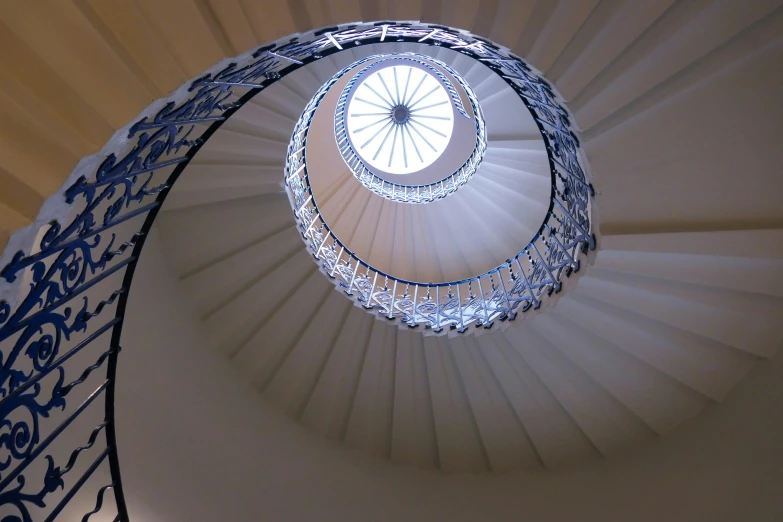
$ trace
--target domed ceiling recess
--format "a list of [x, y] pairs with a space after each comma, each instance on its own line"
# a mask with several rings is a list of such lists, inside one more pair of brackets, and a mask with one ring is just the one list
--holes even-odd
[[[360, 159], [376, 172], [385, 172], [392, 175], [403, 175], [417, 172], [429, 166], [442, 155], [448, 145], [454, 129], [454, 121], [452, 104], [445, 87], [431, 73], [398, 60], [388, 59], [376, 63], [374, 68], [362, 81], [355, 84], [342, 114], [350, 146], [358, 152]], [[391, 91], [384, 77], [392, 84]]]
[[[306, 246], [329, 278], [359, 305], [410, 327], [421, 326], [436, 333], [454, 330], [465, 333], [470, 325], [489, 328], [498, 320], [514, 319], [518, 312], [540, 307], [545, 296], [561, 291], [562, 280], [580, 267], [579, 255], [595, 245], [590, 223], [591, 186], [587, 183], [576, 138], [568, 115], [549, 85], [518, 59], [480, 60], [483, 77], [474, 73], [479, 85], [490, 75], [499, 74], [507, 83], [500, 89], [510, 94], [509, 104], [486, 114], [469, 82], [449, 64], [419, 52], [396, 52], [368, 55], [337, 72], [314, 94], [297, 123], [288, 150], [285, 186]], [[487, 153], [517, 146], [513, 141], [493, 147], [488, 138], [495, 124], [514, 135], [538, 135], [528, 146], [546, 159], [531, 178], [510, 169], [502, 183], [488, 184], [483, 163]], [[382, 221], [366, 217], [376, 200], [388, 200], [398, 224], [408, 223], [407, 232], [392, 231], [385, 242]], [[501, 221], [486, 222], [489, 208], [502, 210]], [[400, 249], [415, 252], [429, 251], [431, 255], [407, 256]]]
[[447, 64], [426, 55], [414, 53], [393, 53], [373, 56], [355, 63], [337, 102], [334, 118], [334, 132], [341, 155], [357, 179], [368, 189], [389, 199], [411, 203], [425, 203], [443, 197], [468, 181], [480, 164], [486, 149], [486, 135], [485, 122], [475, 94], [466, 82]]

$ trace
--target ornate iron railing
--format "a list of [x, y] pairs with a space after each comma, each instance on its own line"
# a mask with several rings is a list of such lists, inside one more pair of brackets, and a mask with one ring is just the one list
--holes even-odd
[[[286, 165], [286, 185], [293, 210], [308, 249], [335, 284], [367, 308], [412, 327], [423, 326], [441, 333], [446, 326], [464, 333], [471, 324], [490, 328], [495, 320], [514, 319], [518, 312], [540, 307], [543, 297], [561, 289], [563, 276], [568, 276], [580, 266], [579, 254], [596, 245], [591, 231], [589, 207], [593, 189], [587, 182], [580, 162], [578, 141], [570, 123], [570, 117], [555, 95], [551, 87], [520, 60], [509, 57], [499, 62], [495, 58], [489, 61], [491, 68], [509, 82], [533, 115], [546, 145], [552, 176], [552, 186], [550, 207], [535, 237], [515, 256], [493, 270], [467, 279], [442, 283], [408, 281], [386, 273], [370, 265], [349, 249], [332, 231], [319, 210], [316, 199], [311, 189], [305, 151], [311, 122], [323, 99], [339, 78], [359, 64], [354, 64], [336, 74], [318, 90], [305, 108], [292, 134]], [[421, 203], [443, 197], [468, 181], [470, 175], [462, 175], [464, 167], [452, 176], [446, 186], [435, 184], [425, 187], [405, 187], [386, 182], [367, 169], [347, 142], [344, 119], [346, 96], [358, 73], [344, 89], [338, 102], [336, 132], [338, 147], [349, 165], [358, 179], [373, 192], [396, 201]]]
[[[470, 86], [447, 64], [429, 57], [412, 53], [391, 53], [367, 58], [354, 64], [340, 72], [338, 78], [370, 60], [376, 60], [389, 57], [400, 58], [421, 64], [442, 80], [458, 112], [466, 118], [471, 118], [463, 107], [459, 94], [449, 79], [428, 62], [431, 62], [444, 70], [460, 85], [470, 104], [476, 126], [476, 138], [474, 148], [465, 162], [455, 171], [432, 183], [427, 184], [413, 185], [390, 182], [369, 169], [349, 141], [345, 120], [346, 107], [349, 95], [355, 84], [379, 62], [368, 65], [353, 76], [345, 86], [338, 101], [335, 116], [334, 131], [340, 153], [353, 174], [366, 188], [383, 197], [395, 201], [406, 203], [425, 203], [440, 199], [454, 192], [469, 180], [477, 170], [483, 159], [487, 147], [485, 123], [477, 97]], [[326, 92], [322, 89], [318, 92], [323, 96]]]
[[[528, 81], [535, 77], [527, 66], [507, 51], [460, 31], [428, 25], [379, 23], [328, 28], [282, 40], [217, 67], [152, 106], [125, 134], [110, 141], [97, 168], [83, 171], [95, 163], [81, 162], [78, 180], [57, 196], [70, 206], [68, 217], [45, 226], [39, 239], [11, 257], [0, 272], [0, 343], [0, 512], [5, 522], [51, 521], [60, 516], [87, 522], [93, 514], [123, 522], [128, 519], [121, 479], [114, 410], [116, 374], [127, 301], [137, 263], [149, 231], [174, 183], [206, 140], [245, 102], [285, 75], [309, 63], [354, 45], [392, 40], [444, 45], [482, 61], [505, 79], [535, 110], [547, 142], [558, 194], [546, 225], [553, 235], [549, 240], [540, 234], [529, 258], [522, 256], [490, 274], [448, 287], [427, 285], [434, 293], [432, 311], [419, 302], [423, 294], [414, 294], [415, 309], [399, 296], [403, 282], [395, 279], [383, 294], [375, 290], [380, 272], [360, 284], [357, 263], [348, 280], [348, 290], [366, 296], [368, 306], [384, 305], [393, 318], [407, 313], [412, 324], [432, 323], [435, 328], [458, 322], [464, 328], [469, 309], [486, 325], [498, 314], [488, 304], [504, 308], [498, 313], [512, 316], [518, 308], [539, 304], [541, 294], [559, 285], [557, 275], [578, 265], [575, 253], [591, 242], [588, 211], [590, 190], [577, 157], [578, 141], [570, 129], [570, 119], [543, 80]], [[344, 253], [331, 257], [323, 248], [330, 236], [327, 230], [317, 251], [331, 273], [347, 274]], [[474, 285], [486, 281], [503, 293], [503, 301], [487, 296], [488, 289], [479, 288], [481, 308], [461, 308], [463, 299], [472, 299]], [[76, 513], [85, 504], [82, 495], [91, 495], [92, 511]], [[458, 306], [463, 315], [452, 316]], [[307, 227], [321, 229], [316, 222]]]

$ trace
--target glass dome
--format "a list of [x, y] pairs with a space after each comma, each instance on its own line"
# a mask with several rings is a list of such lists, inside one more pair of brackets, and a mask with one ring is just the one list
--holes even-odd
[[396, 65], [381, 69], [367, 76], [357, 87], [346, 108], [346, 126], [349, 135], [363, 161], [373, 168], [393, 174], [410, 174], [426, 168], [438, 159], [447, 147], [454, 127], [454, 109], [450, 96], [440, 81], [426, 70], [408, 65]]

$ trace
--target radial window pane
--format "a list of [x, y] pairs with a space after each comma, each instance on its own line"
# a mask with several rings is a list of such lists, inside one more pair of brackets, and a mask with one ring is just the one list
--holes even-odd
[[432, 164], [446, 149], [452, 134], [454, 122], [452, 102], [445, 88], [434, 76], [419, 68], [403, 65], [384, 68], [371, 74], [359, 85], [348, 103], [346, 127], [356, 151], [369, 167], [394, 174], [407, 174], [419, 171]]

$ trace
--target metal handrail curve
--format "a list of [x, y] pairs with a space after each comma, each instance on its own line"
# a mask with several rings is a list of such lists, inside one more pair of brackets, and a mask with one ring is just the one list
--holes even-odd
[[[350, 70], [379, 56], [371, 56], [338, 72], [318, 90], [305, 108], [296, 125], [288, 149], [285, 183], [290, 202], [307, 248], [336, 286], [364, 306], [392, 320], [396, 319], [412, 328], [421, 326], [440, 334], [447, 327], [464, 334], [471, 324], [489, 329], [496, 320], [515, 319], [519, 311], [539, 308], [544, 296], [560, 291], [563, 278], [580, 269], [579, 254], [596, 246], [589, 219], [589, 207], [593, 189], [586, 181], [578, 150], [579, 146], [567, 112], [546, 82], [518, 59], [505, 61], [514, 63], [513, 75], [504, 72], [510, 65], [492, 68], [511, 84], [534, 117], [545, 143], [551, 170], [551, 202], [540, 228], [530, 242], [513, 257], [490, 271], [465, 279], [440, 283], [409, 281], [384, 272], [363, 260], [335, 235], [321, 213], [311, 187], [305, 150], [310, 125], [323, 99], [336, 82]], [[345, 103], [346, 86], [338, 103]]]
[[[546, 223], [564, 230], [547, 241], [542, 233], [531, 251], [538, 257], [544, 244], [551, 245], [546, 262], [527, 266], [522, 256], [491, 274], [492, 280], [504, 292], [503, 313], [511, 317], [522, 301], [537, 303], [539, 292], [558, 281], [556, 274], [578, 265], [574, 253], [592, 242], [588, 210], [591, 191], [577, 157], [578, 143], [568, 116], [543, 80], [528, 81], [536, 75], [509, 51], [462, 31], [426, 24], [381, 22], [331, 27], [288, 37], [216, 66], [150, 108], [122, 135], [117, 135], [105, 147], [96, 169], [90, 161], [80, 163], [73, 177], [78, 178], [54, 197], [68, 205], [67, 217], [44, 226], [34, 243], [15, 253], [0, 271], [0, 309], [0, 512], [7, 521], [51, 521], [84, 505], [83, 495], [90, 495], [95, 507], [80, 518], [86, 522], [95, 514], [117, 521], [128, 521], [117, 446], [114, 401], [117, 368], [128, 297], [141, 251], [164, 201], [192, 158], [225, 121], [254, 96], [296, 69], [352, 46], [402, 41], [446, 46], [484, 62], [536, 109], [537, 120], [547, 138], [552, 168], [558, 179], [557, 194]], [[317, 250], [331, 272], [343, 274], [345, 255], [331, 257], [326, 250]], [[352, 275], [349, 290], [366, 294], [368, 307], [385, 301], [378, 292], [368, 292]], [[454, 323], [450, 308], [439, 305], [431, 311], [437, 327]], [[396, 296], [397, 279], [387, 310], [394, 317], [411, 308]], [[470, 283], [456, 285], [458, 303], [470, 294]], [[412, 323], [422, 324], [426, 309], [417, 304]], [[82, 413], [98, 411], [103, 420], [94, 426]], [[485, 326], [496, 313], [488, 306], [481, 307]], [[431, 285], [438, 303], [451, 292], [440, 294], [441, 286]], [[505, 280], [515, 280], [513, 289], [502, 285]], [[91, 477], [102, 480], [104, 484], [92, 486]], [[527, 290], [514, 293], [520, 283]]]

